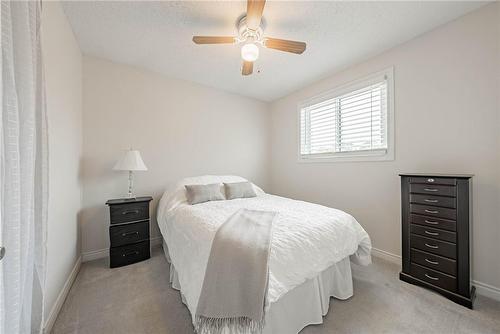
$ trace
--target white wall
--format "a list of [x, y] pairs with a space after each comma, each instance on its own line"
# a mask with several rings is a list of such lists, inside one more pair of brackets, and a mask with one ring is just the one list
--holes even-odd
[[[128, 147], [140, 150], [149, 171], [136, 173], [135, 182], [136, 195], [150, 195], [154, 197], [152, 216], [156, 216], [156, 204], [166, 187], [182, 177], [206, 174], [235, 174], [243, 176], [266, 188], [268, 184], [269, 125], [270, 121], [267, 105], [257, 101], [188, 82], [168, 78], [148, 71], [95, 58], [84, 57], [83, 103], [84, 113], [84, 137], [82, 243], [83, 254], [86, 258], [105, 255], [109, 246], [108, 226], [110, 217], [105, 203], [107, 199], [125, 197], [127, 192], [127, 173], [112, 171], [113, 166]], [[160, 236], [155, 221], [151, 232], [153, 238]]]
[[42, 12], [42, 44], [45, 69], [46, 92], [49, 134], [49, 198], [48, 221], [47, 265], [45, 308], [47, 319], [54, 306], [57, 298], [80, 255], [80, 250], [78, 240], [78, 215], [81, 204], [80, 163], [82, 152], [82, 55], [66, 17], [59, 2], [44, 2]]
[[[401, 254], [400, 199], [400, 181], [397, 173], [409, 172], [475, 173], [473, 191], [473, 279], [500, 288], [500, 186], [499, 69], [500, 63], [498, 23], [500, 19], [498, 4], [492, 4], [389, 51], [272, 103], [272, 122], [271, 129], [272, 155], [271, 188], [274, 193], [319, 203], [344, 210], [354, 215], [370, 234], [374, 247], [395, 254]], [[395, 66], [395, 161], [385, 162], [297, 163], [297, 104], [302, 100], [390, 66]]]

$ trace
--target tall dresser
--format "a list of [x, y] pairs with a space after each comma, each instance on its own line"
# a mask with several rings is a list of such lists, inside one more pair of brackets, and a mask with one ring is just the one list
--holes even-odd
[[409, 174], [401, 174], [402, 226], [402, 271], [399, 276], [401, 280], [431, 289], [443, 295], [453, 301], [467, 307], [472, 308], [475, 295], [475, 287], [471, 286], [470, 277], [470, 258], [472, 210], [472, 175]]

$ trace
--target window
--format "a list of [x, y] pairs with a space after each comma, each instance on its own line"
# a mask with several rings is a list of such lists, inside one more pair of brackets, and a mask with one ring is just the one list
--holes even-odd
[[392, 112], [393, 108], [392, 97], [392, 69], [376, 74], [304, 102], [299, 107], [299, 128], [300, 136], [299, 159], [303, 161], [334, 160], [393, 160], [393, 152], [392, 127], [393, 121]]

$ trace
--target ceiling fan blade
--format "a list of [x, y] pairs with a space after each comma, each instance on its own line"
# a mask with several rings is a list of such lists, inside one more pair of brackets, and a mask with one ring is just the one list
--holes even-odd
[[235, 38], [231, 36], [193, 36], [193, 42], [197, 44], [231, 44], [235, 43]]
[[265, 4], [265, 0], [247, 0], [247, 10], [246, 23], [248, 28], [254, 31], [258, 29], [261, 23], [261, 21]]
[[264, 45], [265, 47], [282, 51], [289, 52], [297, 54], [301, 54], [305, 51], [306, 47], [306, 43], [302, 42], [288, 40], [272, 38], [265, 38], [264, 41]]
[[253, 62], [244, 61], [243, 64], [242, 71], [242, 75], [246, 76], [252, 74], [253, 72]]

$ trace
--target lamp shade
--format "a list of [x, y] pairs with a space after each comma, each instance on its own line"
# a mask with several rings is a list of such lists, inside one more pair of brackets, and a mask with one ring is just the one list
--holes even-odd
[[128, 150], [125, 154], [115, 165], [112, 170], [133, 171], [147, 171], [147, 168], [143, 161], [139, 151], [135, 150]]

